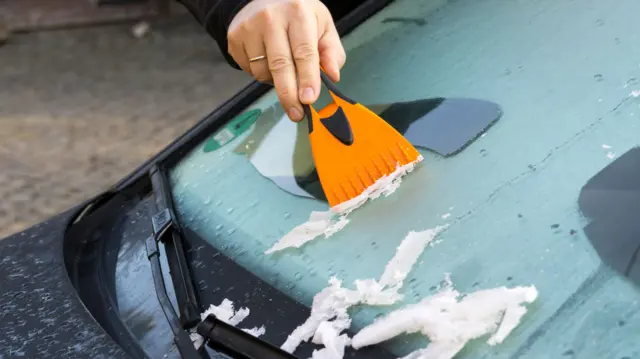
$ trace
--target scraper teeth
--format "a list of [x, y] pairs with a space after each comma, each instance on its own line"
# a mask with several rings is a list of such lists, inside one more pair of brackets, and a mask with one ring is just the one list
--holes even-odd
[[378, 178], [379, 178], [385, 174], [385, 173], [382, 169], [382, 168], [378, 163], [375, 158], [373, 160], [372, 158], [373, 168], [375, 168], [378, 172], [378, 174], [374, 175], [371, 176], [377, 179]]
[[357, 195], [361, 194], [365, 189], [367, 187], [362, 181], [356, 170], [351, 178], [350, 177], [351, 182], [356, 190]]
[[388, 174], [394, 171], [395, 170], [392, 166], [389, 160], [389, 159], [386, 158], [383, 153], [380, 153], [380, 157], [382, 158], [384, 164], [387, 166], [388, 172], [385, 172], [385, 174]]
[[354, 197], [355, 195], [355, 191], [352, 186], [345, 185], [344, 183], [340, 183], [340, 187], [341, 187], [345, 195], [343, 202]]
[[396, 145], [393, 149], [397, 161], [403, 164], [410, 162], [409, 156], [408, 155], [406, 151], [404, 151], [400, 143], [396, 143]]
[[346, 201], [345, 197], [342, 194], [335, 190], [332, 191], [332, 192], [335, 199], [336, 199], [336, 203], [341, 203]]
[[365, 189], [372, 185], [373, 185], [374, 181], [371, 177], [367, 170], [365, 168], [364, 170], [360, 169], [361, 170], [357, 170], [357, 174], [359, 177], [365, 188]]

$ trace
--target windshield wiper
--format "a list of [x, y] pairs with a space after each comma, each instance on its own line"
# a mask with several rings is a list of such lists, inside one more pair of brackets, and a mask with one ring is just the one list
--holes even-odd
[[[209, 315], [204, 321], [200, 321], [199, 307], [184, 248], [182, 229], [176, 219], [168, 179], [163, 169], [155, 164], [150, 170], [149, 174], [155, 199], [155, 204], [151, 210], [153, 235], [147, 238], [146, 243], [147, 254], [150, 261], [154, 284], [159, 302], [174, 334], [174, 341], [183, 358], [187, 359], [200, 358], [198, 352], [186, 330], [197, 326], [197, 333], [202, 336], [210, 348], [236, 359], [296, 359], [295, 356], [256, 337], [222, 321], [213, 315]], [[179, 318], [175, 313], [167, 292], [163, 277], [160, 260], [159, 242], [163, 243], [165, 247], [171, 275], [180, 314]]]
[[233, 358], [244, 359], [297, 359], [297, 357], [250, 334], [244, 331], [224, 322], [211, 314], [201, 323], [197, 326], [197, 333], [204, 337], [209, 347], [217, 351], [225, 354]]
[[199, 307], [194, 286], [185, 253], [182, 230], [176, 218], [168, 178], [162, 169], [155, 164], [150, 170], [149, 174], [155, 199], [155, 210], [151, 209], [151, 216], [155, 242], [161, 242], [165, 245], [167, 259], [180, 315], [179, 319], [182, 328], [189, 329], [200, 323]]

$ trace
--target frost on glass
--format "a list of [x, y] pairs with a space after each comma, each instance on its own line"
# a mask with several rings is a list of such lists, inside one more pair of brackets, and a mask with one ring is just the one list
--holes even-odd
[[[351, 324], [351, 319], [347, 311], [350, 307], [361, 304], [373, 306], [389, 306], [404, 298], [399, 292], [407, 275], [427, 245], [433, 241], [438, 233], [445, 227], [436, 228], [419, 232], [410, 232], [397, 249], [396, 254], [386, 266], [380, 280], [370, 279], [356, 280], [354, 283], [355, 289], [349, 289], [342, 287], [342, 282], [333, 276], [329, 281], [329, 286], [316, 294], [313, 300], [310, 317], [292, 332], [281, 348], [292, 353], [300, 344], [314, 337], [321, 326], [326, 328], [319, 334], [321, 338], [328, 338], [330, 334], [334, 334], [331, 338], [333, 346], [341, 332], [350, 328]], [[328, 325], [334, 331], [327, 331]], [[340, 339], [341, 344], [347, 342]]]
[[382, 195], [388, 196], [394, 192], [400, 185], [402, 177], [412, 171], [417, 163], [423, 160], [423, 156], [419, 156], [418, 160], [402, 166], [398, 166], [396, 170], [388, 175], [383, 176], [359, 195], [345, 202], [339, 204], [333, 207], [328, 211], [320, 212], [315, 211], [311, 213], [308, 221], [296, 227], [284, 236], [272, 247], [264, 253], [269, 254], [288, 248], [298, 248], [310, 241], [323, 234], [328, 238], [345, 227], [349, 221], [347, 217], [350, 213], [365, 204], [367, 201], [376, 199]]
[[[640, 330], [639, 288], [604, 265], [582, 230], [590, 221], [579, 212], [577, 201], [580, 189], [594, 174], [638, 144], [640, 97], [634, 97], [640, 75], [640, 33], [636, 27], [640, 4], [637, 0], [619, 0], [613, 8], [608, 2], [552, 1], [439, 1], [413, 0], [394, 2], [392, 11], [382, 10], [346, 41], [348, 60], [341, 74], [340, 88], [364, 105], [408, 101], [441, 96], [486, 99], [500, 104], [504, 111], [502, 119], [461, 153], [447, 159], [422, 150], [424, 160], [392, 196], [377, 199], [349, 215], [349, 223], [329, 240], [313, 240], [300, 247], [264, 254], [291, 229], [308, 220], [310, 213], [327, 211], [326, 203], [290, 194], [260, 174], [245, 156], [229, 149], [258, 144], [238, 138], [216, 152], [205, 153], [199, 147], [172, 171], [174, 193], [181, 223], [231, 259], [302, 304], [312, 306], [313, 296], [324, 290], [330, 277], [339, 278], [355, 292], [354, 280], [380, 277], [381, 271], [407, 231], [450, 224], [437, 238], [443, 242], [422, 254], [404, 282], [402, 306], [415, 305], [435, 294], [443, 273], [450, 273], [456, 290], [467, 295], [483, 289], [535, 285], [541, 297], [504, 344], [493, 348], [481, 339], [468, 343], [456, 358], [531, 358], [571, 356], [588, 359], [633, 357], [637, 351], [637, 334]], [[396, 307], [359, 305], [349, 313], [353, 332], [372, 324], [377, 316], [389, 315]], [[426, 336], [405, 335], [382, 344], [398, 357], [428, 347]], [[273, 92], [247, 110], [279, 106]], [[426, 25], [399, 21], [401, 17], [420, 18]], [[317, 341], [329, 343], [332, 331], [317, 337]], [[436, 13], [426, 9], [438, 2], [443, 4]], [[448, 350], [456, 352], [461, 343], [448, 344]], [[287, 122], [293, 132], [306, 129]], [[267, 145], [279, 145], [278, 137]]]

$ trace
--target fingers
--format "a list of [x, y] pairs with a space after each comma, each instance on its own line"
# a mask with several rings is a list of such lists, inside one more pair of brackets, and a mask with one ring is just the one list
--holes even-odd
[[248, 58], [244, 46], [244, 42], [242, 41], [243, 35], [239, 30], [235, 32], [230, 32], [228, 35], [228, 52], [236, 62], [241, 69], [247, 73], [251, 74]]
[[318, 42], [318, 48], [320, 59], [320, 63], [327, 74], [333, 81], [338, 82], [340, 79], [340, 69], [344, 66], [346, 59], [346, 54], [337, 31], [333, 22], [329, 16], [329, 20], [324, 23], [324, 32], [322, 33]]
[[[256, 37], [244, 43], [244, 48], [246, 55], [249, 68], [249, 73], [258, 81], [264, 83], [272, 83], [272, 78], [266, 57], [266, 48], [262, 36], [254, 36]], [[251, 62], [250, 60], [261, 56], [265, 56], [265, 58]]]
[[296, 122], [302, 120], [303, 116], [302, 106], [298, 100], [298, 90], [296, 74], [296, 70], [293, 61], [287, 32], [285, 27], [281, 26], [270, 26], [265, 33], [265, 39], [266, 53], [268, 65], [279, 100], [287, 113], [290, 119]]
[[311, 104], [316, 101], [320, 92], [320, 76], [317, 28], [317, 21], [313, 7], [307, 6], [304, 1], [294, 2], [288, 33], [291, 51], [297, 74], [298, 80], [298, 94], [300, 102], [306, 104]]
[[[340, 71], [346, 59], [345, 52], [328, 9], [319, 0], [253, 0], [242, 9], [230, 23], [228, 37], [228, 51], [241, 68], [259, 81], [265, 83], [273, 83], [280, 102], [290, 118], [295, 121], [299, 121], [304, 117], [303, 104], [312, 104], [318, 99], [321, 89], [320, 64], [332, 80], [339, 81]], [[250, 61], [251, 59], [265, 55], [265, 59]]]

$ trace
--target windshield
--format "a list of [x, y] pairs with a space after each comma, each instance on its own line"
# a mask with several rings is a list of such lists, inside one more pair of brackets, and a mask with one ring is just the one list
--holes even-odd
[[[346, 37], [347, 61], [339, 87], [344, 93], [369, 107], [432, 99], [477, 99], [498, 105], [503, 113], [499, 121], [455, 155], [444, 156], [425, 145], [419, 148], [425, 160], [406, 178], [396, 192], [368, 204], [349, 215], [349, 225], [329, 238], [319, 237], [301, 248], [265, 254], [280, 238], [307, 219], [312, 211], [327, 211], [328, 205], [315, 188], [296, 175], [313, 171], [304, 142], [306, 125], [281, 121], [283, 114], [272, 91], [254, 103], [241, 117], [193, 150], [171, 173], [175, 203], [184, 224], [233, 260], [307, 306], [333, 275], [349, 285], [356, 279], [379, 278], [406, 233], [448, 225], [436, 244], [426, 249], [407, 278], [403, 306], [433, 294], [447, 272], [460, 293], [504, 286], [535, 285], [540, 296], [516, 330], [499, 347], [474, 342], [458, 355], [462, 358], [555, 357], [623, 358], [638, 355], [635, 333], [640, 330], [639, 289], [604, 265], [582, 230], [588, 222], [578, 208], [578, 195], [587, 180], [617, 157], [637, 144], [639, 103], [630, 93], [640, 88], [640, 35], [636, 20], [640, 2], [624, 0], [612, 7], [605, 1], [455, 1], [407, 0], [394, 2]], [[380, 314], [399, 307], [364, 307], [351, 311], [354, 330], [367, 326]], [[427, 344], [422, 336], [406, 336], [390, 343], [393, 354], [404, 355]]]

